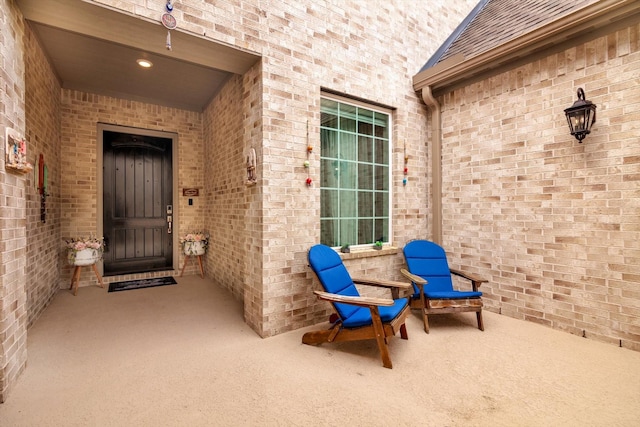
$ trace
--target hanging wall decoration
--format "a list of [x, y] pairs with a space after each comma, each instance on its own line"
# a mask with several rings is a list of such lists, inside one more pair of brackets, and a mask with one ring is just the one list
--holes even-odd
[[307, 120], [307, 131], [306, 136], [307, 148], [306, 153], [307, 159], [304, 163], [304, 166], [307, 172], [306, 185], [310, 187], [312, 184], [312, 180], [310, 176], [310, 156], [313, 150], [313, 146], [310, 144], [309, 137], [309, 120]]
[[33, 167], [27, 160], [27, 143], [24, 137], [15, 130], [10, 128], [6, 128], [5, 135], [6, 146], [5, 147], [5, 170], [20, 173], [26, 173], [31, 171]]
[[167, 50], [172, 50], [171, 37], [171, 31], [177, 27], [177, 22], [174, 16], [171, 14], [173, 10], [173, 6], [171, 0], [167, 0], [165, 7], [166, 12], [161, 16], [161, 21], [164, 26], [168, 30], [167, 33], [166, 46]]
[[257, 183], [256, 166], [257, 161], [256, 160], [256, 153], [254, 148], [251, 148], [247, 157], [246, 167], [247, 169], [247, 177], [246, 186], [252, 186]]
[[38, 164], [38, 189], [40, 196], [40, 214], [41, 222], [46, 223], [46, 198], [48, 195], [48, 169], [44, 162], [43, 154], [40, 154]]
[[406, 153], [406, 143], [405, 141], [404, 154], [404, 166], [403, 175], [404, 173], [403, 181], [402, 181], [404, 186], [406, 186], [408, 181], [408, 156]]

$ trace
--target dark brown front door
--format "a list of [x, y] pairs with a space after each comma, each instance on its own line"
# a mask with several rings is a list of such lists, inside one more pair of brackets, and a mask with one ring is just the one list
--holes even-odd
[[104, 233], [106, 248], [104, 255], [104, 275], [128, 274], [173, 269], [173, 255], [171, 227], [172, 207], [172, 139], [116, 132], [104, 130], [103, 135], [103, 173]]

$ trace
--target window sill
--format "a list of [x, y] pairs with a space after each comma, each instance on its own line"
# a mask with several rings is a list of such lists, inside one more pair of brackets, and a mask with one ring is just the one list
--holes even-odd
[[399, 248], [392, 246], [386, 246], [379, 250], [372, 249], [368, 249], [356, 250], [349, 253], [343, 253], [338, 251], [338, 255], [339, 254], [343, 260], [360, 259], [365, 258], [382, 256], [389, 255], [395, 255], [399, 252]]

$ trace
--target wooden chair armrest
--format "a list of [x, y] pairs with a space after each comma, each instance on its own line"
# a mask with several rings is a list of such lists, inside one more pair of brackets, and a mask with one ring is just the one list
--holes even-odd
[[451, 273], [462, 277], [471, 281], [474, 281], [479, 283], [483, 283], [488, 281], [488, 280], [481, 278], [477, 275], [461, 271], [461, 270], [454, 269], [450, 269]]
[[373, 286], [377, 286], [390, 288], [407, 289], [411, 289], [411, 284], [409, 283], [395, 281], [385, 280], [380, 280], [365, 278], [356, 278], [352, 277], [353, 282], [357, 284]]
[[426, 280], [421, 277], [411, 273], [405, 269], [401, 269], [401, 274], [414, 283], [420, 287], [425, 285], [429, 282]]
[[367, 297], [362, 297], [346, 296], [340, 295], [319, 291], [314, 291], [318, 298], [324, 300], [341, 303], [364, 307], [377, 306], [392, 306], [394, 303], [394, 301], [390, 299], [386, 299]]
[[472, 282], [472, 286], [475, 292], [480, 287], [482, 283], [487, 282], [488, 282], [488, 280], [480, 278], [480, 277], [474, 274], [464, 272], [460, 270], [454, 269], [450, 269], [451, 273], [464, 278], [471, 281]]

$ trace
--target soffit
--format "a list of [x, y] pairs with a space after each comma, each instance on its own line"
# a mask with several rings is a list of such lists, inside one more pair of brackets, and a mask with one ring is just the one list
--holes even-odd
[[[167, 30], [158, 22], [77, 0], [17, 0], [17, 4], [35, 32], [63, 87], [71, 89], [197, 111], [201, 111], [232, 74], [244, 74], [261, 58], [257, 54], [182, 31], [178, 28], [171, 31], [172, 51], [166, 49]], [[150, 69], [141, 69], [134, 61], [139, 58], [150, 59], [155, 65]]]

